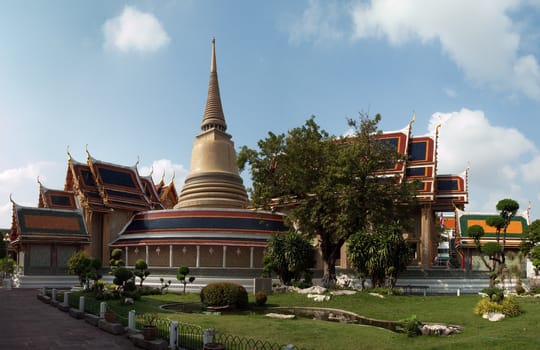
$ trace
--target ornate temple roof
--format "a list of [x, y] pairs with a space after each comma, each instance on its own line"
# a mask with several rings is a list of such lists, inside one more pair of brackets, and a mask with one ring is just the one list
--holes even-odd
[[468, 169], [460, 174], [448, 175], [436, 175], [436, 197], [435, 210], [442, 210], [451, 211], [448, 209], [454, 208], [463, 209], [464, 205], [468, 203]]
[[159, 196], [160, 201], [165, 209], [172, 209], [178, 202], [178, 194], [174, 182], [174, 175], [173, 177], [168, 185], [165, 185], [163, 177], [160, 182], [156, 186], [156, 190]]
[[112, 243], [111, 247], [124, 246], [171, 244], [197, 244], [202, 245], [209, 244], [265, 246], [271, 234], [275, 232], [288, 231], [283, 221], [283, 215], [268, 212], [227, 209], [177, 209], [173, 210], [150, 211], [137, 213], [121, 232], [119, 238]]
[[45, 187], [38, 181], [40, 186], [38, 208], [64, 209], [70, 209], [74, 210], [79, 208], [75, 195], [74, 191], [67, 191], [50, 189]]
[[136, 211], [142, 211], [152, 209], [164, 209], [151, 177], [140, 177], [136, 166], [128, 167], [96, 160], [88, 154], [87, 164], [77, 162], [70, 156], [68, 162], [65, 189], [73, 191], [78, 194], [82, 205], [94, 211], [106, 212], [112, 209], [122, 209]]
[[12, 244], [32, 242], [54, 242], [84, 244], [89, 244], [90, 240], [81, 209], [72, 210], [45, 208], [25, 207], [17, 204], [13, 202], [13, 220], [10, 238]]
[[453, 211], [455, 206], [462, 209], [468, 202], [468, 170], [460, 174], [444, 175], [437, 175], [437, 152], [438, 130], [440, 126], [437, 127], [434, 135], [411, 137], [411, 129], [414, 117], [408, 126], [399, 131], [385, 132], [375, 137], [381, 141], [395, 149], [395, 151], [403, 156], [405, 160], [396, 162], [393, 168], [385, 170], [383, 175], [387, 176], [396, 175], [402, 180], [409, 181], [419, 181], [421, 186], [416, 197], [420, 203], [430, 203], [435, 210], [446, 211]]

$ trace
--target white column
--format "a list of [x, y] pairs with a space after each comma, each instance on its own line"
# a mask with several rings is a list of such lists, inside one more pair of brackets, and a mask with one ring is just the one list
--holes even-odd
[[68, 305], [69, 307], [69, 292], [64, 292], [64, 298], [63, 305], [67, 307]]
[[130, 310], [128, 314], [128, 328], [133, 330], [136, 329], [136, 311], [134, 310]]
[[105, 313], [107, 309], [107, 303], [105, 302], [100, 302], [100, 312], [99, 316], [100, 318], [104, 318], [105, 317]]
[[84, 312], [85, 310], [85, 298], [84, 296], [80, 296], [79, 301], [79, 310], [80, 312]]
[[52, 288], [51, 293], [51, 299], [54, 303], [56, 300], [56, 288]]
[[178, 321], [171, 321], [170, 324], [169, 335], [170, 333], [169, 344], [169, 348], [171, 349], [175, 349], [177, 348], [178, 330]]
[[196, 267], [199, 268], [200, 266], [200, 247], [198, 244], [196, 247]]
[[223, 268], [226, 268], [226, 258], [227, 246], [223, 246], [223, 250], [222, 265]]
[[149, 247], [147, 244], [145, 247], [145, 260], [148, 265], [150, 265], [149, 262]]
[[254, 247], [250, 247], [250, 268], [253, 268], [254, 266]]
[[170, 268], [173, 267], [173, 245], [169, 245], [169, 266]]

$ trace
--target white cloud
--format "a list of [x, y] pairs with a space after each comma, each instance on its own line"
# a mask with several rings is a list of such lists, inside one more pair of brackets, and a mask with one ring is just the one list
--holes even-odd
[[443, 90], [445, 94], [449, 97], [454, 98], [457, 96], [457, 92], [454, 89], [450, 88], [444, 88]]
[[154, 52], [167, 45], [171, 40], [159, 21], [153, 14], [142, 12], [131, 6], [125, 6], [122, 12], [119, 16], [107, 20], [103, 26], [103, 30], [105, 38], [104, 47], [108, 49], [119, 51], [123, 53], [130, 52], [149, 53]]
[[63, 178], [65, 175], [65, 168], [53, 162], [42, 161], [27, 164], [21, 167], [2, 170], [0, 172], [0, 227], [5, 228], [10, 227], [12, 214], [11, 209], [11, 202], [8, 200], [11, 194], [15, 202], [22, 205], [32, 206], [36, 206], [38, 202], [38, 188], [37, 178], [39, 177], [41, 182], [47, 186], [50, 180], [51, 185], [62, 184], [61, 188], [63, 188]]
[[[37, 178], [42, 174], [43, 170], [55, 165], [53, 164], [55, 163], [42, 161], [43, 162], [30, 163], [22, 167], [16, 168], [7, 169], [0, 172], [0, 193], [9, 193], [18, 187], [20, 187], [29, 181], [33, 181], [36, 185]], [[46, 177], [41, 177], [42, 180], [46, 180]]]
[[[438, 151], [438, 174], [457, 173], [465, 169], [467, 162], [470, 162], [469, 185], [469, 193], [471, 200], [467, 210], [493, 211], [498, 200], [509, 197], [518, 200], [524, 207], [529, 200], [534, 200], [540, 190], [540, 156], [534, 143], [515, 129], [492, 125], [483, 112], [464, 109], [457, 112], [445, 113], [436, 113], [432, 115], [429, 126], [430, 131], [434, 132], [436, 124], [443, 122], [439, 130]], [[524, 157], [534, 159], [526, 165], [522, 165]], [[526, 184], [524, 180], [533, 180], [536, 175], [536, 184]]]
[[536, 183], [540, 182], [540, 155], [537, 155], [534, 157], [528, 162], [522, 165], [520, 169], [523, 175], [524, 180], [530, 183]]
[[530, 28], [525, 21], [512, 18], [520, 10], [540, 11], [538, 4], [529, 0], [504, 0], [482, 1], [457, 0], [447, 1], [419, 0], [373, 0], [360, 2], [356, 1], [343, 2], [310, 0], [308, 5], [300, 16], [290, 19], [288, 27], [289, 39], [292, 43], [307, 41], [318, 45], [349, 37], [355, 40], [370, 38], [386, 39], [392, 46], [402, 46], [417, 40], [427, 45], [438, 44], [443, 52], [459, 67], [470, 81], [476, 84], [486, 84], [492, 88], [517, 91], [533, 99], [540, 100], [540, 66], [537, 58], [527, 51], [530, 46], [527, 41], [531, 33], [527, 32]]
[[0, 205], [0, 228], [8, 228], [11, 226], [12, 218], [12, 206], [11, 202], [8, 201]]
[[462, 0], [445, 1], [417, 0], [373, 0], [367, 4], [363, 3], [355, 5], [352, 11], [352, 16], [355, 27], [353, 38], [358, 39], [373, 37], [385, 38], [393, 45], [403, 45], [414, 40], [419, 40], [424, 43], [437, 42], [441, 45], [441, 49], [460, 67], [468, 78], [477, 83], [487, 83], [492, 86], [516, 89], [529, 97], [540, 100], [540, 81], [539, 66], [535, 57], [531, 55], [520, 56], [520, 35], [517, 24], [513, 23], [510, 12], [525, 4], [517, 0], [474, 1]]
[[334, 1], [329, 1], [321, 2], [317, 0], [310, 0], [308, 6], [299, 18], [292, 19], [288, 25], [289, 38], [290, 42], [297, 44], [306, 41], [312, 41], [316, 45], [329, 43], [342, 38], [346, 35], [339, 27], [339, 23], [343, 17], [347, 13], [346, 8], [341, 7]]
[[174, 183], [177, 191], [180, 191], [184, 183], [185, 179], [188, 174], [188, 170], [184, 166], [180, 164], [175, 164], [170, 160], [166, 159], [154, 160], [151, 166], [142, 166], [139, 171], [141, 175], [146, 176], [152, 173], [152, 177], [153, 181], [157, 184], [163, 176], [166, 183], [171, 180], [174, 175]]

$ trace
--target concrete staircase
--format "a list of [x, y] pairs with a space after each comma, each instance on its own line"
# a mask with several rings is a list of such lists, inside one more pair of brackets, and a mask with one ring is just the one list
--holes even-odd
[[[413, 286], [428, 287], [426, 291], [428, 295], [441, 294], [449, 294], [456, 295], [459, 289], [459, 294], [468, 294], [477, 293], [490, 284], [487, 272], [455, 270], [443, 268], [439, 269], [422, 270], [417, 268], [410, 268], [397, 279], [397, 286]], [[252, 272], [242, 271], [234, 271], [229, 275], [226, 270], [219, 269], [200, 271], [194, 268], [189, 275], [197, 277], [194, 283], [187, 284], [186, 291], [196, 292], [209, 283], [221, 281], [230, 281], [244, 286], [251, 293], [253, 289], [253, 277], [261, 276]], [[39, 288], [43, 287], [68, 288], [79, 285], [78, 278], [72, 275], [52, 275], [34, 276], [15, 275], [13, 282], [13, 287], [24, 288]], [[164, 269], [162, 270], [153, 270], [151, 275], [144, 282], [144, 286], [161, 287], [160, 278], [172, 281], [169, 291], [183, 291], [183, 286], [176, 278], [176, 269]], [[340, 270], [338, 274], [346, 274], [351, 277], [355, 276], [354, 272], [347, 270]], [[102, 279], [112, 284], [112, 277], [105, 272]], [[423, 294], [423, 288], [412, 289], [413, 294]], [[314, 283], [318, 282], [319, 273], [315, 275]], [[356, 285], [360, 282], [355, 278]], [[511, 286], [504, 286], [511, 289]]]
[[13, 279], [13, 287], [18, 288], [40, 288], [44, 287], [59, 288], [69, 288], [79, 285], [78, 277], [73, 275], [15, 275]]

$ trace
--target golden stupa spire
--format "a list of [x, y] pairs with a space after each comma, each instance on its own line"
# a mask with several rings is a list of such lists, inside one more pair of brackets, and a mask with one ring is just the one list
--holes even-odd
[[210, 70], [210, 78], [206, 105], [201, 127], [202, 132], [197, 135], [193, 145], [190, 172], [184, 183], [176, 208], [210, 207], [215, 208], [245, 208], [248, 203], [248, 197], [236, 164], [236, 154], [232, 137], [226, 131], [226, 125], [221, 103], [217, 74], [215, 48], [215, 39], [212, 39], [212, 52]]
[[225, 132], [227, 128], [223, 111], [220, 95], [217, 71], [215, 48], [215, 38], [213, 38], [212, 43], [211, 65], [210, 70], [210, 75], [206, 105], [203, 117], [201, 128], [204, 131], [215, 129]]

